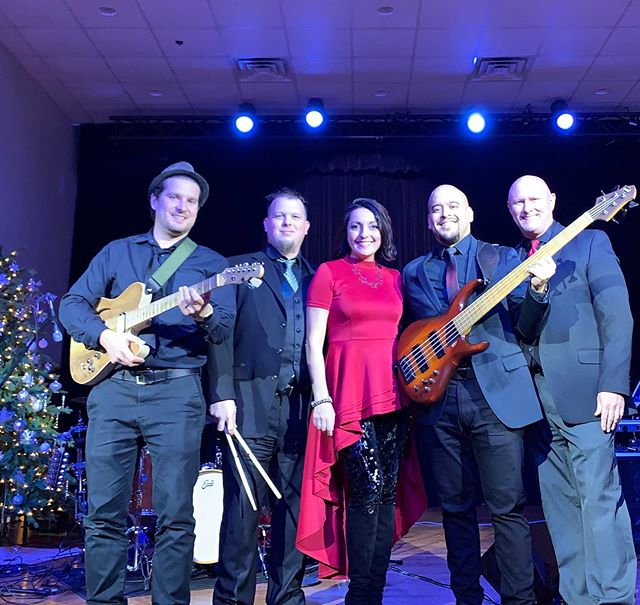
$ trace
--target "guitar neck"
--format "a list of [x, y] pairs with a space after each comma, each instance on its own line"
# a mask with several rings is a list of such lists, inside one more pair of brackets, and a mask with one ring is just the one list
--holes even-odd
[[[166, 311], [178, 306], [178, 292], [159, 299], [149, 304], [129, 312], [125, 313], [125, 325], [127, 330], [131, 329], [138, 325], [148, 321]], [[200, 295], [208, 292], [222, 285], [223, 281], [221, 275], [217, 274], [208, 278], [191, 286]]]
[[457, 315], [453, 321], [460, 334], [468, 334], [473, 326], [488, 312], [496, 306], [524, 281], [529, 277], [528, 268], [536, 262], [543, 256], [554, 255], [595, 220], [588, 210], [552, 239], [542, 248], [529, 257]]

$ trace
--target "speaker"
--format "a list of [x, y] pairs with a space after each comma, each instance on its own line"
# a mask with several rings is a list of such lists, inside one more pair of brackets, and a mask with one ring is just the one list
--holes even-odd
[[[545, 521], [530, 522], [532, 545], [532, 551], [534, 566], [534, 590], [538, 605], [551, 605], [559, 595], [559, 576], [557, 564], [550, 537]], [[493, 588], [499, 593], [501, 581], [500, 571], [497, 565], [495, 550], [495, 544], [492, 544], [481, 557], [481, 573]]]
[[636, 553], [640, 554], [640, 452], [634, 451], [630, 451], [626, 448], [622, 449], [617, 449], [616, 455], [622, 490], [629, 512], [631, 520], [634, 544]]

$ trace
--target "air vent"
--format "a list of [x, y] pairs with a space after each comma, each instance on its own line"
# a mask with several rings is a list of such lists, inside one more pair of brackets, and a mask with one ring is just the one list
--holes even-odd
[[527, 63], [527, 59], [522, 57], [500, 57], [496, 58], [482, 58], [477, 61], [471, 80], [521, 80], [524, 75]]
[[285, 61], [280, 58], [241, 58], [236, 60], [240, 81], [286, 81], [290, 79]]

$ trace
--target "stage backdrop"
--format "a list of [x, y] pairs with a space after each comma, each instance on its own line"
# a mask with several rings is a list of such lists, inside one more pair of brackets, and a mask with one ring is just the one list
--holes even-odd
[[[308, 198], [311, 227], [304, 253], [317, 264], [333, 255], [336, 228], [342, 218], [345, 204], [359, 196], [373, 197], [388, 206], [394, 225], [399, 251], [398, 268], [427, 249], [432, 244], [426, 229], [426, 200], [433, 186], [450, 182], [466, 192], [475, 211], [474, 236], [487, 241], [514, 245], [520, 236], [506, 209], [507, 188], [516, 177], [529, 173], [544, 177], [558, 196], [555, 216], [566, 225], [592, 206], [599, 192], [623, 184], [640, 185], [640, 171], [637, 165], [640, 138], [572, 137], [563, 136], [491, 138], [472, 140], [461, 137], [439, 137], [392, 141], [323, 139], [321, 134], [297, 139], [261, 140], [258, 133], [254, 138], [220, 140], [165, 138], [126, 139], [112, 125], [80, 127], [78, 198], [72, 256], [71, 277], [75, 279], [98, 250], [110, 240], [146, 230], [150, 225], [147, 195], [148, 182], [165, 166], [178, 160], [189, 160], [211, 185], [212, 195], [202, 210], [192, 237], [226, 255], [254, 250], [263, 246], [264, 195], [281, 186], [299, 189]], [[598, 223], [610, 236], [628, 282], [635, 317], [640, 310], [640, 281], [635, 250], [640, 224], [640, 208], [618, 224]], [[631, 375], [634, 383], [640, 378], [637, 337]]]

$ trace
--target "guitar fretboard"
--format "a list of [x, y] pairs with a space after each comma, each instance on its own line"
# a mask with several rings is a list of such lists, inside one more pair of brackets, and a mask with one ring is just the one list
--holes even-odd
[[[160, 314], [173, 308], [178, 306], [178, 292], [159, 299], [149, 304], [129, 312], [125, 313], [125, 329], [129, 330], [138, 325], [150, 320]], [[224, 284], [223, 278], [220, 274], [216, 274], [190, 287], [195, 289], [200, 296]]]

